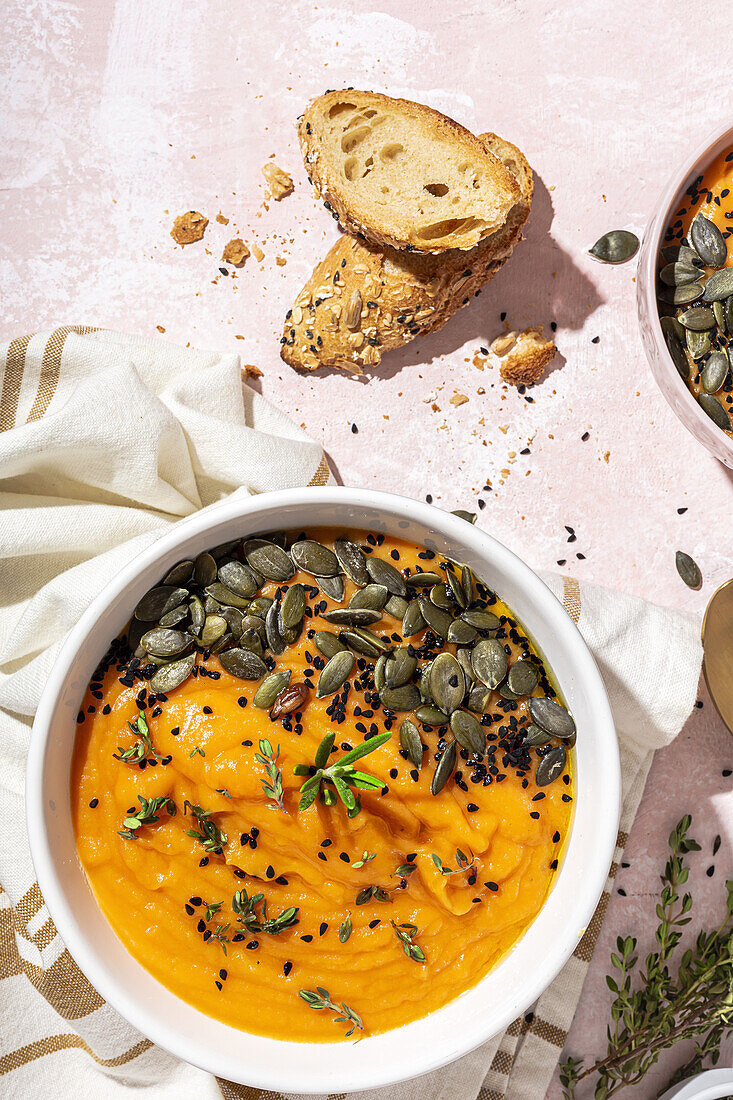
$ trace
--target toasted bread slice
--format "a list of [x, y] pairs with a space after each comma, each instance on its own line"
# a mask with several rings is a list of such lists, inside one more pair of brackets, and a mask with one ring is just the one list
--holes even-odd
[[442, 114], [423, 105], [370, 92], [331, 91], [312, 102], [299, 120], [298, 129], [308, 175], [314, 187], [338, 216], [342, 227], [380, 246], [429, 253], [441, 253], [451, 249], [469, 250], [501, 227], [520, 196], [516, 181], [502, 161], [473, 134]]
[[481, 135], [480, 141], [508, 164], [519, 185], [521, 194], [503, 227], [468, 253], [454, 249], [439, 256], [427, 256], [368, 245], [351, 236], [343, 234], [311, 276], [288, 313], [281, 342], [281, 357], [298, 370], [314, 370], [323, 365], [361, 373], [364, 367], [375, 367], [384, 351], [404, 345], [416, 337], [441, 328], [458, 309], [472, 299], [509, 258], [529, 213], [533, 187], [531, 168], [517, 147], [490, 133]]

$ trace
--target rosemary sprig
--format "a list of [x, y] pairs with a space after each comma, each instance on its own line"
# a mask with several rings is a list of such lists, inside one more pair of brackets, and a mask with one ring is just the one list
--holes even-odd
[[186, 830], [187, 835], [195, 838], [202, 842], [205, 852], [213, 854], [221, 854], [227, 841], [227, 834], [217, 826], [211, 818], [211, 811], [205, 811], [199, 806], [184, 800], [184, 816], [190, 810], [191, 814], [196, 820], [198, 828]]
[[[249, 897], [245, 889], [240, 889], [234, 895], [232, 901], [232, 908], [238, 919], [250, 932], [276, 935], [299, 923], [299, 907], [288, 907], [275, 917], [269, 918], [267, 914], [267, 901], [262, 893]], [[261, 915], [257, 913], [256, 908], [262, 902]]]
[[118, 745], [118, 752], [113, 754], [113, 758], [125, 763], [134, 764], [150, 756], [162, 760], [162, 755], [157, 752], [153, 746], [144, 714], [141, 710], [135, 722], [128, 721], [128, 726], [131, 732], [137, 739], [133, 745], [126, 749]]
[[426, 963], [426, 957], [422, 949], [414, 940], [419, 931], [416, 925], [407, 922], [397, 925], [394, 920], [390, 921], [395, 932], [395, 934], [402, 944], [403, 950], [407, 957], [419, 963]]
[[118, 830], [118, 835], [126, 839], [136, 839], [138, 830], [143, 826], [156, 823], [159, 819], [158, 812], [165, 809], [170, 817], [176, 816], [177, 808], [173, 800], [167, 796], [158, 796], [148, 799], [138, 796], [141, 807], [136, 813], [128, 815], [123, 822], [123, 829]]
[[474, 856], [470, 860], [458, 847], [456, 850], [456, 860], [457, 864], [456, 868], [451, 868], [444, 864], [437, 854], [431, 853], [432, 860], [439, 871], [441, 875], [445, 876], [459, 873], [471, 867], [474, 861]]
[[311, 765], [295, 765], [294, 774], [301, 776], [309, 776], [300, 788], [300, 796], [299, 811], [307, 809], [313, 804], [320, 791], [333, 793], [327, 784], [331, 784], [351, 815], [356, 811], [357, 798], [351, 788], [381, 790], [384, 786], [382, 781], [364, 772], [354, 769], [353, 765], [355, 761], [369, 754], [389, 740], [392, 735], [388, 730], [352, 749], [330, 766], [326, 766], [335, 738], [335, 732], [328, 733], [320, 743], [315, 755], [314, 765], [316, 770], [312, 775]]
[[275, 805], [270, 808], [278, 808], [285, 812], [283, 787], [282, 782], [282, 771], [277, 767], [280, 750], [280, 745], [274, 753], [270, 741], [262, 738], [259, 742], [259, 753], [255, 753], [255, 759], [264, 765], [269, 782], [262, 781], [262, 788], [266, 795], [273, 800]]
[[[568, 1058], [561, 1066], [561, 1079], [566, 1100], [575, 1100], [577, 1084], [595, 1073], [595, 1100], [605, 1100], [626, 1086], [638, 1083], [663, 1052], [681, 1039], [695, 1039], [694, 1055], [676, 1072], [672, 1085], [718, 1060], [722, 1040], [733, 1031], [733, 880], [726, 881], [726, 914], [721, 926], [710, 932], [700, 931], [694, 942], [678, 959], [675, 953], [682, 936], [681, 929], [691, 921], [692, 896], [688, 893], [680, 897], [680, 888], [688, 880], [689, 870], [682, 857], [701, 848], [687, 835], [692, 821], [689, 815], [683, 817], [669, 837], [670, 856], [661, 877], [662, 891], [656, 910], [659, 923], [656, 933], [656, 950], [647, 955], [643, 969], [637, 971], [636, 938], [619, 936], [610, 960], [617, 974], [607, 976], [607, 983], [615, 998], [612, 1004], [606, 1057], [586, 1069], [583, 1059]], [[634, 975], [639, 974], [638, 988], [631, 989]], [[678, 962], [676, 976], [672, 972], [673, 959]]]
[[360, 868], [372, 860], [376, 857], [376, 852], [369, 852], [364, 850], [360, 859], [351, 864], [352, 868]]
[[335, 1004], [331, 999], [327, 989], [317, 986], [315, 991], [307, 990], [300, 990], [298, 995], [311, 1008], [318, 1011], [327, 1009], [337, 1013], [334, 1023], [347, 1023], [351, 1025], [344, 1037], [350, 1037], [356, 1029], [364, 1031], [364, 1025], [359, 1015], [343, 1002], [339, 1005]]

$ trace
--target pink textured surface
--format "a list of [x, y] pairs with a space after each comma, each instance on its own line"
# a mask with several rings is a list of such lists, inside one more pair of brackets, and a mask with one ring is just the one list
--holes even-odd
[[[12, 75], [3, 97], [0, 176], [2, 339], [67, 323], [86, 323], [151, 334], [161, 325], [168, 341], [236, 351], [265, 372], [260, 387], [323, 443], [341, 480], [424, 497], [446, 508], [483, 506], [477, 522], [539, 568], [555, 568], [700, 614], [716, 586], [733, 574], [732, 476], [685, 432], [658, 392], [645, 362], [636, 328], [634, 264], [616, 269], [595, 264], [586, 250], [603, 231], [623, 226], [641, 232], [665, 179], [699, 137], [722, 123], [720, 97], [702, 94], [703, 87], [727, 86], [727, 56], [708, 50], [704, 34], [679, 43], [679, 4], [620, 4], [611, 12], [597, 0], [505, 0], [488, 8], [474, 0], [321, 4], [294, 0], [260, 5], [124, 0], [36, 6], [7, 0], [0, 51], [3, 71]], [[337, 231], [307, 186], [293, 121], [308, 99], [328, 87], [363, 86], [428, 102], [475, 130], [492, 129], [521, 145], [536, 171], [535, 201], [524, 244], [488, 289], [441, 332], [393, 354], [362, 382], [337, 374], [301, 377], [280, 363], [278, 341], [284, 312]], [[568, 1044], [571, 1052], [599, 1052], [607, 1020], [606, 959], [615, 934], [631, 931], [650, 943], [652, 902], [668, 833], [683, 811], [695, 812], [695, 834], [704, 846], [692, 879], [699, 915], [713, 920], [719, 910], [733, 839], [733, 799], [721, 769], [733, 766], [733, 743], [703, 693], [704, 708], [695, 712], [676, 743], [657, 757], [618, 883], [627, 896], [615, 895]], [[531, 392], [532, 402], [500, 383], [497, 366], [476, 370], [473, 353], [502, 331], [501, 311], [511, 327], [556, 321], [559, 353], [546, 380]], [[175, 215], [192, 207], [211, 219], [204, 243], [177, 249], [168, 234]], [[263, 262], [251, 257], [236, 277], [219, 274], [221, 248], [235, 234], [263, 247]], [[294, 195], [280, 203], [267, 202], [261, 167], [272, 154], [297, 182]], [[685, 589], [674, 570], [674, 549], [685, 549], [699, 561], [706, 581], [698, 594]], [[705, 875], [713, 835], [727, 835], [712, 879]], [[687, 26], [701, 22], [708, 6], [691, 0], [684, 12]], [[665, 1079], [662, 1071], [632, 1093], [646, 1100]], [[733, 21], [721, 8], [717, 15], [721, 37]], [[470, 399], [458, 408], [448, 402], [457, 391]], [[226, 227], [213, 221], [219, 210], [231, 220]], [[566, 524], [578, 534], [569, 545]]]

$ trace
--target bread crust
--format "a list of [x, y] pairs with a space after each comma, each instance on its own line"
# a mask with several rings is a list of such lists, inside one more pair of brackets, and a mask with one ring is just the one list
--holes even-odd
[[442, 327], [456, 311], [469, 302], [506, 262], [520, 237], [530, 209], [533, 185], [531, 168], [517, 147], [489, 132], [478, 139], [508, 165], [518, 183], [519, 197], [502, 228], [468, 252], [453, 249], [438, 256], [429, 256], [378, 247], [344, 234], [317, 266], [286, 317], [280, 355], [294, 369], [308, 371], [324, 366], [359, 373], [380, 363], [382, 353]]
[[[519, 197], [516, 181], [501, 160], [473, 134], [452, 119], [424, 105], [375, 93], [350, 90], [329, 92], [311, 102], [297, 124], [306, 170], [318, 196], [323, 198], [344, 229], [376, 245], [429, 254], [442, 254], [454, 248], [467, 251], [501, 227]], [[354, 124], [344, 132], [338, 150], [334, 153], [331, 126], [329, 111], [343, 109], [345, 105], [357, 112], [372, 112], [374, 120], [358, 113], [344, 116], [357, 118], [363, 130], [387, 118], [410, 123], [418, 140], [410, 158], [410, 184], [418, 187], [421, 215], [414, 213], [417, 197], [393, 194], [389, 202], [371, 193], [373, 180], [388, 170], [389, 158], [383, 160], [375, 148], [362, 175], [373, 173], [369, 185], [363, 184], [360, 171], [353, 181], [345, 175], [348, 153], [342, 153], [343, 144], [361, 128]], [[464, 197], [456, 208], [442, 193], [429, 191], [430, 180], [423, 179], [418, 167], [421, 133], [444, 143], [451, 155], [431, 165], [440, 178], [442, 169], [455, 180], [450, 199]], [[463, 158], [468, 177], [458, 180], [458, 163]], [[474, 169], [480, 172], [480, 183], [474, 177], [473, 190], [468, 184]], [[433, 240], [428, 235], [430, 226], [442, 226]], [[382, 133], [388, 133], [390, 127], [382, 125]], [[376, 144], [381, 144], [378, 127]]]
[[555, 357], [556, 347], [553, 341], [545, 339], [543, 326], [539, 325], [528, 329], [520, 333], [512, 349], [501, 362], [500, 375], [505, 382], [515, 385], [532, 385], [539, 381], [548, 365]]

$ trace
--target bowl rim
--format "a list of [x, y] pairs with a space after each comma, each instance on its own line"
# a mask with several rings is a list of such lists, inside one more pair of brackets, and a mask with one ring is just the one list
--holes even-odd
[[[656, 202], [644, 232], [637, 276], [637, 310], [644, 348], [654, 377], [665, 399], [689, 433], [711, 453], [727, 466], [733, 467], [733, 440], [709, 419], [679, 375], [668, 352], [661, 326], [656, 294], [657, 262], [663, 235], [669, 222], [673, 208], [677, 206], [687, 187], [727, 144], [733, 149], [733, 124], [728, 122], [711, 133], [667, 180]], [[658, 354], [654, 356], [646, 341], [647, 333], [653, 340]]]
[[[91, 984], [132, 1026], [175, 1057], [222, 1078], [259, 1088], [306, 1094], [365, 1090], [392, 1085], [442, 1068], [502, 1032], [522, 1012], [535, 1002], [567, 962], [586, 930], [603, 891], [616, 845], [621, 801], [621, 772], [615, 724], [599, 669], [578, 628], [551, 590], [519, 557], [493, 537], [460, 518], [428, 504], [377, 490], [330, 487], [281, 490], [252, 497], [235, 496], [183, 519], [137, 555], [99, 593], [67, 636], [44, 687], [32, 728], [26, 771], [26, 818], [31, 852], [41, 892], [61, 939]], [[576, 796], [573, 822], [559, 875], [541, 910], [514, 947], [479, 983], [421, 1020], [433, 1020], [483, 985], [530, 934], [556, 892], [572, 849], [582, 805], [593, 833], [594, 859], [582, 864], [583, 890], [570, 896], [563, 914], [568, 914], [550, 948], [540, 953], [535, 972], [513, 993], [508, 994], [502, 1011], [494, 1010], [490, 1025], [475, 1022], [459, 1036], [445, 1037], [416, 1052], [406, 1049], [398, 1067], [388, 1068], [379, 1057], [354, 1058], [352, 1043], [295, 1043], [261, 1038], [275, 1052], [280, 1048], [328, 1052], [305, 1082], [300, 1068], [283, 1057], [262, 1065], [244, 1064], [233, 1055], [214, 1050], [212, 1042], [192, 1040], [139, 999], [133, 999], [77, 923], [71, 901], [67, 899], [45, 825], [44, 769], [54, 714], [64, 682], [91, 628], [133, 579], [191, 538], [203, 538], [211, 527], [238, 520], [255, 527], [259, 513], [302, 504], [305, 496], [311, 504], [371, 508], [413, 521], [459, 543], [492, 562], [503, 574], [512, 569], [527, 597], [543, 603], [543, 615], [551, 621], [551, 632], [572, 655], [578, 681], [593, 698], [593, 719], [600, 736], [593, 749], [601, 755], [604, 788], [602, 797], [594, 796], [592, 809]], [[385, 1038], [422, 1023], [418, 1021], [359, 1041], [364, 1052]], [[131, 963], [179, 1004], [186, 1004], [147, 972], [122, 943]], [[248, 1034], [201, 1013], [202, 1017], [235, 1036]], [[334, 1077], [338, 1051], [349, 1051]]]

